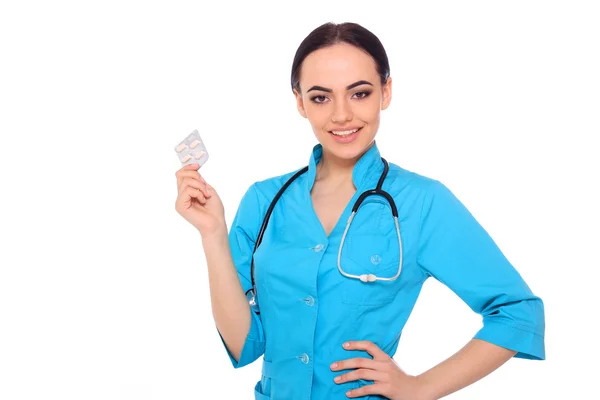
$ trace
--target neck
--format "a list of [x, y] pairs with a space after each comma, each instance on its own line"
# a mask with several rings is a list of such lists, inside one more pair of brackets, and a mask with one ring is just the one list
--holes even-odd
[[349, 181], [352, 181], [352, 175], [354, 167], [360, 156], [353, 159], [341, 159], [325, 151], [324, 150], [321, 159], [316, 168], [316, 180], [321, 181], [325, 181], [333, 183], [341, 183]]

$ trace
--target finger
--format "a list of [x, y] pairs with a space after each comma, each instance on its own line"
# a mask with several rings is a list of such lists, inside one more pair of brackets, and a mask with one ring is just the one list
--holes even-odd
[[385, 395], [385, 386], [381, 384], [376, 383], [372, 384], [369, 384], [356, 389], [353, 389], [346, 392], [346, 396], [350, 398], [354, 398], [378, 394]]
[[177, 178], [177, 184], [180, 185], [181, 178], [190, 174], [191, 173], [198, 173], [199, 165], [197, 164], [189, 164], [182, 167], [178, 170], [177, 170], [175, 174]]
[[361, 368], [364, 369], [381, 370], [380, 362], [373, 360], [369, 358], [362, 357], [354, 358], [336, 362], [331, 365], [331, 370], [336, 371]]
[[176, 176], [178, 176], [183, 173], [187, 171], [191, 171], [196, 170], [196, 172], [199, 168], [199, 164], [189, 164], [182, 167], [176, 171]]
[[207, 192], [209, 195], [210, 197], [214, 192], [215, 194], [215, 189], [210, 185], [207, 183], [205, 183], [206, 185]]
[[180, 186], [182, 185], [182, 181], [187, 177], [200, 181], [204, 185], [203, 190], [203, 191], [206, 197], [210, 197], [212, 195], [211, 190], [205, 179], [196, 171], [182, 171], [182, 173], [178, 176], [177, 181], [177, 185]]
[[363, 350], [372, 356], [374, 360], [385, 361], [383, 360], [387, 360], [391, 357], [380, 349], [377, 345], [370, 341], [351, 341], [344, 343], [343, 347], [347, 350]]
[[191, 201], [192, 198], [196, 199], [199, 203], [203, 205], [206, 204], [206, 199], [202, 192], [198, 189], [193, 188], [191, 187], [187, 187], [183, 193], [183, 196], [186, 201]]
[[207, 198], [211, 196], [211, 192], [208, 188], [207, 183], [203, 177], [196, 171], [182, 171], [182, 173], [178, 175], [177, 182], [178, 187], [180, 192], [181, 191], [184, 179], [188, 178], [193, 179], [200, 182], [204, 185], [201, 189]]
[[371, 369], [367, 369], [361, 368], [333, 378], [336, 383], [343, 383], [353, 381], [360, 379], [366, 380], [375, 381], [387, 382], [388, 378], [388, 374], [387, 373]]
[[210, 194], [206, 185], [206, 183], [203, 183], [196, 179], [192, 178], [183, 178], [181, 187], [180, 188], [180, 193], [188, 187], [192, 187], [196, 189], [201, 190], [203, 194], [206, 198], [210, 197]]
[[194, 178], [187, 177], [182, 179], [181, 184], [179, 188], [179, 192], [183, 192], [187, 187], [192, 187], [198, 189], [202, 189], [203, 185], [198, 179]]
[[200, 180], [200, 181], [205, 182], [204, 178], [202, 177], [198, 171], [188, 170], [179, 170], [176, 174], [177, 180], [177, 184], [179, 185], [181, 184], [181, 180], [186, 177], [189, 177]]
[[195, 204], [199, 204], [203, 205], [202, 201], [206, 201], [200, 197], [202, 195], [200, 191], [196, 189], [188, 187], [188, 188], [180, 193], [176, 199], [175, 204], [175, 209], [179, 212], [183, 211], [188, 209]]

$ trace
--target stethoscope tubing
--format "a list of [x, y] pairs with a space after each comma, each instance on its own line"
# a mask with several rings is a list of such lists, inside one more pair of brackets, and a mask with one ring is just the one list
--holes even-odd
[[[339, 271], [343, 276], [356, 279], [366, 283], [378, 281], [391, 281], [397, 279], [401, 273], [402, 265], [402, 243], [398, 218], [398, 212], [395, 202], [390, 194], [382, 190], [382, 186], [389, 170], [389, 163], [382, 157], [381, 159], [384, 164], [384, 170], [380, 177], [377, 185], [375, 189], [367, 190], [360, 195], [353, 206], [351, 214], [347, 222], [340, 244], [338, 252], [337, 265]], [[385, 198], [390, 206], [397, 234], [400, 253], [397, 274], [391, 277], [378, 277], [373, 274], [352, 275], [344, 271], [341, 265], [341, 256], [344, 242], [351, 224], [360, 206], [366, 198], [374, 195], [381, 196]], [[278, 200], [293, 181], [308, 170], [308, 165], [295, 173], [280, 189], [274, 198], [267, 210], [257, 237], [251, 259], [251, 282], [252, 286], [245, 294], [252, 293], [248, 303], [252, 306], [257, 306], [256, 297], [256, 285], [254, 275], [254, 254], [260, 245], [273, 210]]]

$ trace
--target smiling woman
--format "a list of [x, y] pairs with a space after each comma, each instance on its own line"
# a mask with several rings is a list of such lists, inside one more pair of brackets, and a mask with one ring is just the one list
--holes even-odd
[[[313, 32], [300, 46], [293, 61], [291, 83], [300, 114], [309, 120], [316, 138], [322, 145], [326, 154], [324, 159], [355, 160], [372, 143], [379, 128], [381, 110], [385, 110], [390, 105], [392, 84], [387, 56], [378, 40], [368, 34], [360, 35], [353, 24], [338, 25], [338, 32], [331, 32], [331, 25], [324, 25]], [[335, 142], [344, 146], [334, 146]]]
[[[208, 265], [213, 313], [218, 331], [234, 368], [243, 367], [263, 356], [262, 377], [253, 390], [256, 399], [341, 399], [352, 397], [432, 400], [464, 388], [492, 372], [512, 357], [544, 360], [544, 303], [532, 291], [485, 230], [448, 187], [438, 181], [384, 160], [375, 140], [380, 124], [380, 113], [389, 106], [393, 94], [387, 54], [375, 34], [355, 23], [327, 23], [312, 31], [300, 45], [292, 63], [291, 84], [299, 114], [308, 120], [318, 142], [309, 156], [307, 167], [252, 184], [242, 199], [229, 232], [226, 227], [223, 206], [217, 191], [200, 176], [197, 166], [186, 166], [177, 172], [179, 191], [176, 210], [200, 231]], [[408, 375], [393, 360], [402, 332], [423, 286], [430, 276], [445, 284], [483, 318], [483, 326], [462, 350], [419, 376]]]

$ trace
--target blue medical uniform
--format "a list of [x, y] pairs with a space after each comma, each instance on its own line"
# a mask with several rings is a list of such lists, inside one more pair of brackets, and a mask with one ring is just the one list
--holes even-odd
[[[366, 283], [342, 276], [337, 267], [338, 248], [353, 204], [363, 191], [375, 188], [383, 170], [380, 152], [376, 143], [355, 163], [352, 178], [357, 191], [331, 233], [327, 236], [312, 206], [310, 192], [315, 180], [316, 166], [322, 155], [322, 145], [315, 146], [310, 158], [308, 171], [294, 181], [275, 206], [262, 242], [255, 255], [255, 276], [260, 314], [252, 313], [252, 323], [239, 360], [234, 359], [223, 342], [234, 368], [242, 367], [263, 356], [262, 378], [254, 388], [256, 399], [306, 400], [313, 399], [347, 399], [345, 392], [373, 382], [359, 380], [337, 385], [333, 379], [341, 373], [329, 370], [332, 362], [360, 356], [370, 357], [366, 352], [344, 350], [341, 343], [351, 340], [371, 340], [392, 358], [396, 351], [402, 331], [426, 279], [433, 277], [446, 285], [482, 317], [483, 325], [474, 337], [518, 352], [516, 358], [545, 359], [544, 331], [545, 327], [543, 302], [531, 290], [484, 229], [446, 186], [439, 181], [414, 173], [391, 163], [383, 187], [397, 203], [403, 248], [402, 273], [397, 280]], [[345, 239], [341, 261], [343, 270], [351, 274], [373, 273], [383, 278], [396, 275], [400, 255], [397, 236], [390, 208], [383, 197], [370, 196], [360, 208]], [[265, 213], [276, 193], [294, 172], [254, 183], [243, 196], [229, 234], [232, 255], [244, 292], [251, 288], [250, 267], [253, 247]], [[370, 395], [367, 399], [384, 398]]]

